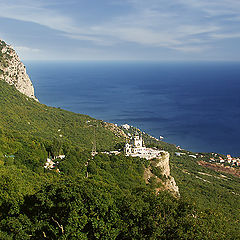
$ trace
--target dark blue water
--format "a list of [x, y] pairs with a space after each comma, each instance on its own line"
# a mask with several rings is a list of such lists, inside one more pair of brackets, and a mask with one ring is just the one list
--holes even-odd
[[36, 93], [41, 103], [65, 109], [79, 113], [87, 114], [93, 117], [120, 124], [126, 123], [138, 127], [156, 137], [164, 136], [166, 141], [193, 151], [204, 152], [210, 152], [229, 153], [236, 156], [240, 155], [240, 63], [157, 63], [151, 62], [147, 63], [141, 62], [136, 63], [130, 62], [71, 62], [66, 63], [60, 62], [27, 62], [28, 72], [34, 84]]

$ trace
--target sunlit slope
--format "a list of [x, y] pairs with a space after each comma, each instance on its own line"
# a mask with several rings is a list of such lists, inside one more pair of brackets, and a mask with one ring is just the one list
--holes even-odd
[[74, 113], [60, 109], [46, 106], [35, 101], [18, 92], [15, 88], [0, 80], [0, 126], [5, 133], [20, 133], [23, 135], [45, 139], [58, 139], [62, 141], [67, 142], [84, 149], [91, 149], [96, 139], [96, 143], [97, 149], [109, 149], [114, 147], [118, 141], [122, 141], [122, 137], [118, 136], [108, 129], [106, 127], [103, 121], [96, 120], [88, 116]]
[[216, 211], [221, 212], [225, 219], [229, 224], [231, 224], [225, 227], [227, 228], [231, 225], [231, 229], [239, 229], [240, 225], [239, 224], [240, 210], [239, 206], [240, 192], [240, 179], [235, 176], [215, 171], [199, 165], [198, 162], [201, 159], [193, 159], [188, 156], [177, 157], [172, 154], [171, 160], [171, 164], [172, 174], [174, 177], [180, 190], [181, 197], [195, 205], [203, 209], [208, 209], [214, 213]]

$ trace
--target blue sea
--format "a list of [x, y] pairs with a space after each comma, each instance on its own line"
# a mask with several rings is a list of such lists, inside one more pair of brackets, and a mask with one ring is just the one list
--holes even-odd
[[35, 87], [36, 94], [41, 103], [75, 112], [89, 115], [95, 118], [119, 124], [127, 123], [137, 127], [156, 137], [163, 136], [165, 141], [179, 145], [183, 148], [198, 152], [210, 152], [229, 153], [235, 156], [240, 156], [240, 63], [224, 62], [186, 62], [182, 63], [144, 62], [26, 62], [28, 73]]

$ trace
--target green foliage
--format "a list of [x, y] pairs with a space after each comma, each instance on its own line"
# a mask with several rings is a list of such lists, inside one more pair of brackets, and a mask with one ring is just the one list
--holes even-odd
[[175, 179], [179, 187], [182, 198], [186, 199], [186, 201], [191, 202], [197, 206], [202, 209], [211, 209], [211, 211], [219, 213], [221, 216], [221, 229], [226, 228], [224, 229], [232, 232], [232, 236], [233, 234], [239, 235], [240, 224], [239, 222], [240, 212], [240, 208], [238, 203], [240, 194], [240, 184], [239, 178], [229, 175], [216, 172], [210, 169], [205, 168], [197, 164], [197, 160], [193, 160], [190, 156], [186, 155], [179, 157], [172, 155], [172, 168], [171, 172]]
[[[172, 165], [174, 176], [180, 188], [182, 199], [175, 199], [166, 192], [160, 192], [157, 196], [151, 188], [155, 183], [146, 185], [143, 178], [144, 169], [150, 165], [149, 161], [138, 158], [127, 157], [122, 154], [116, 155], [99, 154], [92, 158], [90, 152], [96, 137], [97, 151], [123, 148], [123, 139], [115, 136], [110, 130], [106, 129], [103, 122], [84, 115], [76, 114], [56, 108], [51, 108], [36, 102], [19, 93], [15, 89], [0, 80], [0, 213], [0, 239], [6, 240], [17, 239], [112, 239], [120, 240], [128, 239], [236, 239], [239, 235], [237, 218], [238, 216], [237, 195], [232, 195], [231, 190], [238, 194], [239, 188], [237, 179], [228, 176], [231, 180], [214, 180], [209, 176], [203, 177], [212, 181], [213, 185], [207, 185], [200, 179], [195, 177], [200, 171], [214, 174], [209, 170], [205, 170], [187, 157], [180, 160], [174, 156]], [[54, 159], [60, 172], [43, 169], [47, 157], [54, 157], [60, 154], [66, 155], [65, 159]], [[176, 146], [161, 142], [157, 142], [146, 136], [145, 140], [149, 145], [170, 151], [172, 158]], [[152, 167], [155, 175], [161, 177], [161, 169]], [[190, 175], [185, 173], [186, 168]]]
[[152, 173], [162, 180], [162, 181], [166, 181], [166, 179], [167, 179], [165, 175], [162, 174], [162, 170], [158, 167], [151, 166]]
[[[59, 109], [46, 106], [26, 97], [26, 96], [20, 93], [13, 87], [2, 81], [0, 81], [0, 102], [1, 106], [0, 111], [0, 126], [5, 133], [5, 137], [7, 137], [21, 133], [21, 135], [25, 137], [41, 139], [41, 141], [50, 141], [67, 142], [74, 146], [80, 147], [83, 150], [90, 150], [96, 136], [97, 150], [104, 150], [113, 149], [118, 142], [122, 142], [122, 139], [115, 136], [112, 132], [105, 128], [103, 121], [94, 119], [88, 116], [74, 113]], [[56, 149], [51, 149], [54, 151], [59, 151]], [[55, 147], [58, 147], [55, 143]]]
[[[40, 191], [25, 197], [23, 202], [19, 207], [20, 211], [10, 215], [0, 222], [0, 227], [3, 233], [8, 232], [9, 239], [51, 239], [170, 239], [223, 239], [227, 236], [215, 226], [221, 222], [215, 218], [216, 214], [212, 212], [199, 211], [194, 207], [183, 201], [175, 199], [166, 193], [161, 193], [157, 196], [147, 189], [143, 187], [132, 189], [132, 191], [122, 192], [110, 184], [103, 183], [90, 179], [75, 181], [64, 179], [57, 182], [43, 186]], [[214, 228], [208, 223], [214, 221]]]

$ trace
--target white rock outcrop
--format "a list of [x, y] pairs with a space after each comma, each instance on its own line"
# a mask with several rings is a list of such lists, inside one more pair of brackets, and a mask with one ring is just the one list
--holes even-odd
[[[144, 176], [146, 183], [148, 183], [151, 178], [155, 178], [157, 182], [161, 182], [163, 186], [163, 188], [157, 188], [156, 191], [157, 193], [165, 189], [172, 193], [175, 197], [180, 197], [179, 189], [176, 183], [174, 178], [171, 176], [170, 171], [170, 165], [169, 161], [170, 159], [170, 155], [168, 152], [164, 151], [163, 151], [161, 155], [161, 157], [159, 157], [156, 159], [151, 161], [151, 166], [145, 169]], [[152, 168], [153, 167], [154, 167], [160, 170], [162, 177], [160, 178], [153, 173]]]
[[162, 157], [161, 159], [160, 157], [158, 161], [157, 161], [155, 166], [158, 168], [160, 168], [162, 171], [162, 175], [166, 177], [165, 178], [164, 184], [166, 188], [167, 189], [171, 192], [177, 197], [179, 197], [180, 196], [179, 191], [179, 189], [176, 183], [174, 178], [170, 175], [170, 162], [169, 164], [170, 158], [170, 154], [167, 152], [165, 152]]
[[15, 86], [17, 90], [29, 97], [37, 101], [38, 101], [34, 93], [34, 88], [32, 83], [26, 71], [26, 68], [15, 51], [11, 46], [0, 40], [0, 80], [4, 80], [5, 81], [9, 84]]

